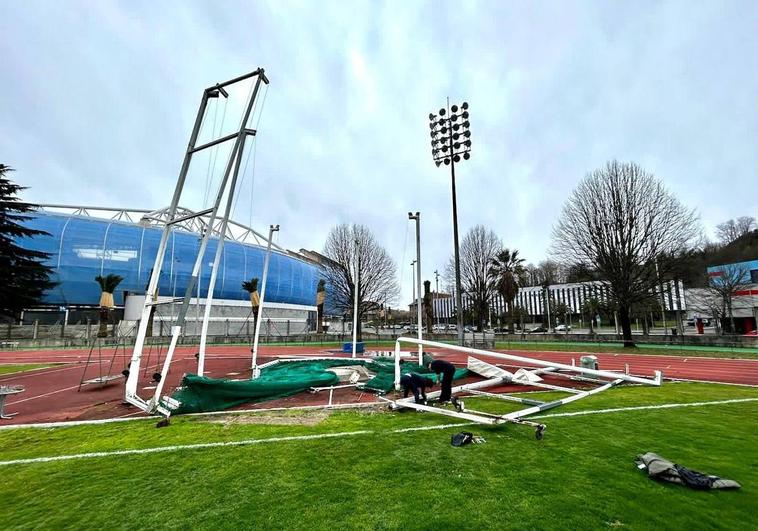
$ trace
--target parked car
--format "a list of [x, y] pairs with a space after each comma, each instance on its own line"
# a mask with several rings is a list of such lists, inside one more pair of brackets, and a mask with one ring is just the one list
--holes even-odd
[[544, 326], [540, 325], [539, 326], [529, 329], [526, 332], [530, 334], [535, 333], [543, 333], [547, 332], [547, 330]]
[[447, 330], [452, 331], [457, 331], [457, 325], [455, 324], [448, 324], [447, 326]]
[[571, 330], [571, 325], [561, 324], [559, 325], [558, 325], [554, 328], [554, 332], [567, 332]]
[[432, 326], [432, 331], [435, 332], [443, 332], [447, 330], [447, 325], [443, 324], [436, 324]]

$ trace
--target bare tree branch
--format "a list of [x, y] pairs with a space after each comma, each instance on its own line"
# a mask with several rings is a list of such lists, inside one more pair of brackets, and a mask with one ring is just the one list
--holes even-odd
[[728, 244], [737, 239], [755, 230], [757, 226], [755, 218], [748, 216], [742, 216], [736, 219], [731, 219], [721, 224], [717, 225], [717, 236], [723, 244]]
[[[481, 329], [488, 315], [489, 302], [495, 291], [488, 274], [489, 266], [492, 259], [496, 257], [502, 248], [502, 243], [495, 233], [481, 225], [477, 225], [468, 231], [461, 243], [460, 250], [461, 284], [463, 293], [467, 294], [471, 301], [471, 306], [478, 328]], [[454, 258], [452, 255], [445, 269], [444, 278], [447, 285], [453, 286], [455, 277]]]
[[646, 303], [654, 293], [659, 278], [664, 277], [674, 268], [674, 256], [687, 249], [699, 233], [697, 216], [694, 211], [684, 207], [664, 186], [659, 180], [636, 164], [611, 161], [606, 166], [587, 175], [573, 192], [564, 207], [560, 218], [553, 231], [553, 251], [565, 263], [583, 265], [599, 272], [608, 285], [618, 307], [625, 343], [632, 346], [630, 315], [632, 306]]
[[333, 261], [325, 266], [328, 297], [336, 308], [344, 314], [353, 314], [355, 287], [355, 268], [357, 260], [359, 275], [358, 312], [358, 332], [359, 338], [361, 333], [360, 322], [365, 313], [380, 304], [389, 303], [394, 304], [399, 290], [396, 275], [397, 270], [394, 262], [386, 250], [377, 242], [369, 229], [362, 225], [341, 224], [332, 228], [327, 238], [323, 254]]

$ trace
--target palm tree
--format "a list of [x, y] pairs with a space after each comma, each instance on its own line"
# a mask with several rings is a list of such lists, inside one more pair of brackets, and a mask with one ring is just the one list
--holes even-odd
[[96, 276], [95, 280], [99, 285], [101, 289], [100, 308], [100, 320], [98, 333], [98, 337], [107, 337], [107, 326], [111, 309], [114, 307], [114, 301], [113, 294], [116, 288], [124, 278], [114, 274], [109, 274], [104, 277], [100, 275]]
[[254, 322], [255, 323], [257, 319], [258, 315], [258, 311], [260, 304], [260, 299], [258, 291], [258, 286], [259, 278], [251, 278], [251, 281], [246, 281], [242, 283], [242, 287], [245, 291], [249, 292]]
[[594, 326], [596, 318], [601, 309], [601, 304], [599, 300], [595, 297], [590, 297], [584, 301], [584, 303], [582, 306], [582, 311], [589, 314], [589, 333], [592, 334], [594, 333]]
[[518, 278], [526, 272], [523, 265], [524, 259], [518, 257], [518, 251], [505, 248], [491, 259], [488, 271], [488, 275], [493, 286], [506, 302], [509, 310], [509, 330], [512, 335], [514, 332], [514, 325], [513, 302], [518, 294], [519, 284]]
[[317, 333], [323, 333], [323, 315], [324, 305], [326, 294], [326, 283], [325, 279], [319, 279], [317, 286], [316, 294], [317, 316]]

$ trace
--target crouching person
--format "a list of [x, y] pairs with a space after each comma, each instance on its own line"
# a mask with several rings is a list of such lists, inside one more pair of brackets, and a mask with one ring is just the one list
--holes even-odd
[[409, 373], [402, 376], [400, 380], [400, 384], [403, 390], [403, 395], [406, 399], [411, 391], [412, 391], [416, 404], [422, 404], [426, 403], [427, 397], [425, 392], [427, 388], [433, 387], [434, 383], [430, 378], [426, 378], [414, 373]]
[[440, 404], [451, 400], [452, 384], [455, 372], [455, 366], [451, 363], [444, 360], [433, 360], [428, 366], [429, 370], [437, 374], [437, 378], [441, 383], [441, 393], [439, 399]]

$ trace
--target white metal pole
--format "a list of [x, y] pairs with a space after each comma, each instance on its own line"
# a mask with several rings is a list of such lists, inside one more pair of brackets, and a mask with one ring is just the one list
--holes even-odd
[[394, 361], [395, 373], [394, 384], [395, 390], [400, 390], [400, 380], [401, 376], [400, 363], [400, 358], [401, 354], [400, 347], [400, 342], [396, 342], [394, 352]]
[[[422, 333], [422, 324], [423, 326], [421, 301], [422, 301], [421, 283], [420, 236], [420, 213], [416, 211], [415, 215], [409, 212], [408, 214], [409, 218], [416, 221], [416, 286], [417, 296], [416, 300], [417, 306], [417, 336], [419, 340], [423, 340]], [[419, 365], [423, 365], [423, 347], [420, 343], [418, 346]]]
[[435, 277], [435, 295], [432, 302], [436, 324], [438, 325], [438, 329], [437, 332], [439, 333], [439, 313], [437, 307], [437, 303], [440, 299], [439, 298], [439, 290], [438, 281], [439, 275], [437, 270], [434, 271]]
[[357, 238], [355, 240], [355, 257], [354, 261], [355, 265], [355, 273], [354, 298], [353, 319], [352, 342], [352, 357], [357, 358], [357, 338], [358, 316], [358, 304], [360, 283], [359, 250], [359, 244]]
[[[234, 194], [242, 160], [242, 155], [245, 148], [245, 141], [246, 137], [242, 137], [239, 150], [237, 151], [235, 167], [227, 196], [227, 201], [224, 214], [219, 232], [219, 237], [211, 273], [207, 294], [202, 324], [199, 349], [198, 354], [198, 363], [197, 374], [203, 377], [208, 329], [216, 280], [226, 237], [228, 223], [233, 203]], [[198, 293], [196, 309], [199, 308], [199, 291], [200, 282], [198, 282]], [[209, 226], [208, 230], [212, 230]]]
[[253, 346], [252, 369], [252, 378], [258, 378], [260, 374], [260, 370], [257, 364], [258, 347], [260, 331], [260, 325], [262, 321], [267, 279], [273, 235], [273, 233], [279, 230], [279, 225], [270, 225], [267, 249], [265, 257], [262, 278], [262, 283], [258, 313], [258, 317], [256, 321]]
[[[415, 260], [410, 263], [412, 270], [412, 301], [416, 301], [416, 285], [415, 272], [416, 272], [415, 268], [416, 260]], [[412, 325], [413, 323], [413, 313], [409, 312], [409, 316], [411, 323]]]

